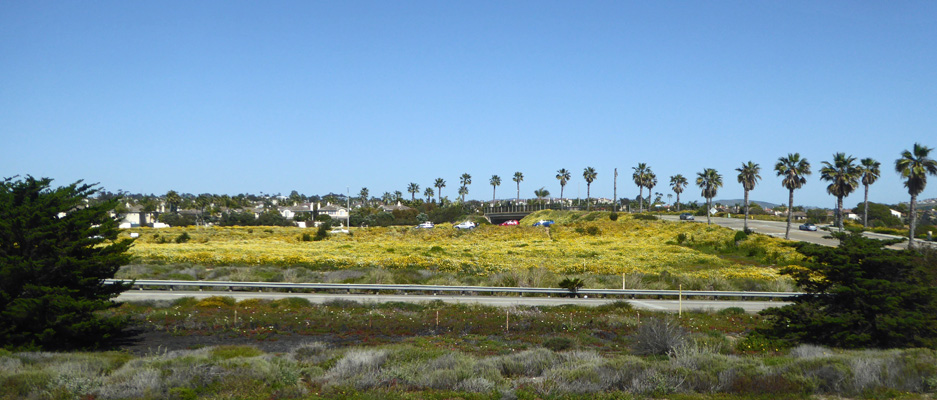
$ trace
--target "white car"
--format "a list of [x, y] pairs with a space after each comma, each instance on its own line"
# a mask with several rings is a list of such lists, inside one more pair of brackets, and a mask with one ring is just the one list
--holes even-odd
[[468, 221], [466, 221], [454, 226], [455, 229], [463, 230], [464, 229], [473, 229], [477, 226], [474, 222]]
[[415, 227], [417, 229], [430, 229], [434, 228], [434, 223], [430, 221], [427, 221], [420, 224]]

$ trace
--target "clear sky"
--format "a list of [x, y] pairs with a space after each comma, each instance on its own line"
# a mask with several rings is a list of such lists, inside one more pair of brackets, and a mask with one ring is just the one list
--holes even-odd
[[[613, 168], [619, 168], [618, 197], [636, 197], [631, 168], [645, 161], [659, 177], [654, 191], [669, 193], [669, 176], [680, 173], [692, 181], [703, 168], [716, 168], [725, 178], [716, 198], [742, 198], [734, 169], [750, 160], [762, 165], [762, 178], [751, 199], [782, 203], [788, 196], [772, 169], [779, 156], [798, 151], [812, 163], [814, 172], [805, 187], [795, 193], [795, 204], [834, 207], [817, 170], [837, 152], [882, 161], [882, 179], [871, 188], [870, 200], [895, 204], [909, 198], [893, 166], [900, 153], [917, 142], [937, 148], [937, 1], [528, 1], [0, 1], [0, 176], [27, 175], [53, 178], [60, 186], [82, 178], [113, 191], [162, 194], [169, 190], [194, 193], [342, 193], [368, 187], [373, 195], [400, 190], [415, 181], [424, 189], [440, 176], [448, 182], [442, 194], [455, 199], [460, 174], [472, 174], [469, 199], [491, 199], [490, 175], [501, 175], [498, 198], [515, 196], [514, 171], [523, 171], [522, 197], [542, 186], [559, 195], [556, 169], [567, 168], [574, 174], [565, 196], [586, 195], [581, 170], [590, 165], [598, 171], [592, 196], [611, 197]], [[932, 178], [921, 198], [937, 198], [937, 178]], [[848, 208], [862, 200], [862, 188], [845, 200]], [[685, 200], [701, 199], [694, 185], [683, 194]]]

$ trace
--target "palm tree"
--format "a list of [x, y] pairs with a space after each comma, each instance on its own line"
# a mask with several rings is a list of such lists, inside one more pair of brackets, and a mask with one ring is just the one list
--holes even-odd
[[557, 171], [556, 179], [558, 179], [560, 183], [561, 187], [561, 201], [563, 200], [563, 196], [565, 185], [570, 181], [571, 177], [571, 173], [564, 168]]
[[707, 201], [707, 224], [711, 224], [710, 210], [712, 209], [712, 199], [717, 195], [717, 189], [723, 185], [722, 177], [715, 169], [707, 168], [702, 172], [698, 173], [696, 183], [702, 190], [701, 194]]
[[806, 176], [811, 174], [809, 162], [805, 158], [801, 159], [799, 153], [790, 154], [786, 157], [780, 157], [774, 168], [778, 176], [783, 176], [782, 185], [789, 190], [789, 205], [787, 209], [788, 214], [785, 239], [789, 239], [789, 233], [792, 219], [793, 209], [793, 200], [794, 190], [801, 188], [806, 182]]
[[165, 196], [165, 200], [169, 208], [170, 212], [177, 213], [178, 207], [182, 200], [181, 196], [174, 190], [169, 190]]
[[426, 187], [423, 194], [427, 198], [426, 202], [429, 203], [434, 195], [435, 194], [433, 188], [431, 187]]
[[836, 219], [836, 224], [842, 232], [843, 228], [843, 198], [852, 193], [859, 185], [858, 181], [861, 173], [855, 164], [856, 159], [843, 153], [835, 153], [833, 157], [833, 163], [823, 161], [819, 172], [821, 180], [832, 182], [827, 186], [827, 192], [837, 198]]
[[586, 167], [583, 172], [583, 176], [587, 183], [587, 209], [591, 211], [590, 193], [591, 183], [597, 178], [597, 173], [593, 167]]
[[493, 195], [492, 202], [494, 202], [496, 197], [495, 195], [496, 191], [496, 187], [500, 185], [501, 183], [501, 178], [497, 175], [492, 175], [492, 176], [489, 181], [490, 185], [494, 186], [493, 187]]
[[440, 202], [441, 204], [441, 198], [442, 188], [446, 186], [446, 181], [442, 179], [444, 178], [437, 178], [434, 183], [434, 187], [436, 187], [438, 191], [437, 194], [439, 203]]
[[550, 195], [550, 192], [543, 187], [541, 187], [541, 188], [534, 191], [535, 196], [538, 198], [538, 202], [540, 202], [542, 209], [543, 202], [543, 198], [544, 198]]
[[416, 193], [418, 193], [420, 188], [418, 184], [410, 182], [408, 186], [407, 190], [411, 195], [411, 202], [415, 201], [415, 197]]
[[863, 158], [860, 162], [861, 183], [865, 186], [864, 205], [863, 226], [867, 228], [868, 224], [867, 222], [868, 216], [868, 198], [869, 186], [874, 183], [880, 176], [880, 169], [881, 163], [871, 158]]
[[908, 188], [908, 193], [910, 194], [909, 237], [908, 247], [913, 249], [916, 223], [916, 198], [924, 189], [926, 185], [926, 179], [928, 174], [937, 176], [937, 160], [929, 158], [929, 153], [934, 149], [915, 143], [912, 151], [905, 150], [900, 157], [895, 163], [895, 169], [905, 181], [904, 186]]
[[655, 174], [648, 168], [647, 174], [645, 176], [644, 182], [644, 186], [649, 189], [649, 198], [648, 196], [649, 211], [651, 207], [651, 192], [653, 188], [658, 182]]
[[519, 197], [520, 189], [519, 190], [520, 183], [524, 178], [523, 173], [518, 171], [519, 172], [515, 172], [513, 178], [511, 179], [517, 183], [517, 199], [518, 203], [520, 201]]
[[635, 184], [639, 187], [639, 212], [643, 212], [643, 190], [647, 172], [650, 170], [645, 163], [639, 163], [637, 167], [632, 168], [634, 171], [633, 176], [633, 180]]
[[368, 188], [364, 187], [359, 191], [359, 197], [360, 197], [364, 207], [368, 207], [369, 199], [369, 192]]
[[678, 174], [670, 177], [670, 185], [673, 190], [677, 196], [677, 210], [680, 211], [680, 195], [688, 183], [687, 179], [681, 174]]
[[463, 173], [460, 178], [461, 189], [460, 189], [459, 193], [461, 196], [461, 200], [464, 204], [464, 197], [468, 192], [467, 185], [470, 185], [472, 183], [471, 179], [471, 175], [467, 173]]
[[760, 165], [750, 161], [747, 163], [743, 163], [741, 167], [735, 170], [739, 172], [738, 177], [738, 182], [742, 184], [744, 192], [745, 219], [743, 225], [744, 231], [748, 232], [747, 222], [749, 218], [749, 192], [754, 189], [757, 181], [761, 179], [760, 172]]

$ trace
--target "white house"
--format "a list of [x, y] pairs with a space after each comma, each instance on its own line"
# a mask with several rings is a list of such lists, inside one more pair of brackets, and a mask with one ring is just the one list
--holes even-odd
[[318, 211], [320, 215], [327, 215], [334, 219], [345, 219], [349, 217], [349, 211], [347, 208], [334, 205], [327, 203], [327, 205], [319, 207]]

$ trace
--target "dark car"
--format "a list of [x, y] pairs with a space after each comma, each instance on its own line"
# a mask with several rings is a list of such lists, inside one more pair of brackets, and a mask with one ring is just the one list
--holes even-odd
[[815, 224], [811, 223], [806, 223], [799, 226], [799, 229], [805, 231], [817, 231], [817, 227]]
[[538, 220], [540, 221], [534, 223], [532, 226], [542, 226], [547, 227], [552, 226], [555, 222], [552, 220]]
[[683, 213], [679, 215], [680, 220], [695, 220], [694, 216], [692, 214], [688, 213]]

